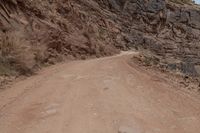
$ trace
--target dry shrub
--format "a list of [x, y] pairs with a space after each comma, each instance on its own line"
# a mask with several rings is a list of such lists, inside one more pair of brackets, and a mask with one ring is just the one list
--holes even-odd
[[192, 0], [169, 0], [175, 3], [184, 4], [190, 4], [195, 2]]
[[1, 70], [0, 74], [13, 74], [13, 71], [19, 74], [28, 74], [32, 73], [31, 70], [35, 62], [34, 61], [34, 55], [32, 51], [31, 50], [31, 45], [25, 40], [18, 36], [17, 36], [16, 32], [15, 34], [10, 33], [6, 33], [1, 37], [0, 46], [0, 72]]

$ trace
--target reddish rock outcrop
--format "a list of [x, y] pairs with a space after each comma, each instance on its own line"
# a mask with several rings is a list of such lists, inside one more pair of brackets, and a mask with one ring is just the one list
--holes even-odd
[[[200, 63], [200, 10], [198, 6], [191, 4], [182, 5], [163, 0], [33, 0], [6, 0], [8, 1], [0, 0], [0, 34], [2, 35], [6, 33], [15, 32], [18, 37], [24, 39], [29, 42], [30, 47], [33, 49], [39, 48], [40, 53], [36, 50], [29, 51], [35, 56], [34, 60], [35, 64], [47, 62], [51, 63], [64, 58], [75, 58], [84, 59], [90, 57], [97, 57], [110, 55], [118, 53], [120, 49], [123, 50], [127, 50], [132, 48], [149, 50], [163, 59], [172, 58], [181, 62], [181, 66], [180, 69], [185, 73], [193, 75], [199, 75], [198, 70]], [[168, 62], [169, 66], [178, 65], [176, 62]], [[35, 67], [34, 62], [32, 66]]]

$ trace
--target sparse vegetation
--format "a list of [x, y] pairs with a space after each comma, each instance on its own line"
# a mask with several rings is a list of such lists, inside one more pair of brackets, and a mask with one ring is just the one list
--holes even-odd
[[192, 0], [169, 0], [172, 2], [180, 4], [190, 4], [195, 2]]
[[0, 75], [14, 75], [18, 73], [22, 74], [26, 74], [31, 72], [30, 68], [31, 68], [34, 60], [34, 56], [31, 50], [30, 46], [27, 41], [24, 40], [19, 37], [15, 36], [17, 35], [16, 33], [14, 37], [14, 35], [10, 33], [5, 33], [2, 37], [0, 41]]

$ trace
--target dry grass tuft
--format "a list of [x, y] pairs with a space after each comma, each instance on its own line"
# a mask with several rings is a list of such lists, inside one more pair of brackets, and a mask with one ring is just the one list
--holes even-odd
[[0, 75], [4, 75], [17, 74], [27, 74], [31, 73], [31, 68], [34, 62], [34, 55], [32, 51], [31, 50], [31, 46], [28, 42], [21, 38], [16, 36], [17, 34], [6, 33], [1, 37], [0, 44]]
[[169, 0], [172, 2], [180, 4], [191, 4], [195, 2], [192, 0]]

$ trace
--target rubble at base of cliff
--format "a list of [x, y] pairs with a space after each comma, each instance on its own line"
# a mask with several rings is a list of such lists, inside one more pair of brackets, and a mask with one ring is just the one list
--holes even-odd
[[192, 64], [187, 64], [175, 59], [170, 59], [172, 60], [166, 59], [162, 59], [164, 58], [155, 55], [149, 52], [141, 52], [137, 55], [134, 55], [128, 63], [131, 65], [132, 63], [137, 64], [145, 69], [152, 70], [154, 74], [155, 73], [163, 76], [166, 80], [170, 80], [170, 82], [174, 82], [176, 84], [181, 85], [179, 86], [188, 89], [186, 90], [191, 90], [200, 93], [200, 76]]

